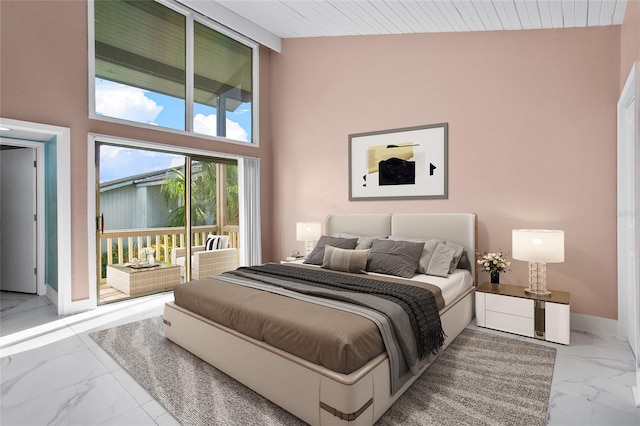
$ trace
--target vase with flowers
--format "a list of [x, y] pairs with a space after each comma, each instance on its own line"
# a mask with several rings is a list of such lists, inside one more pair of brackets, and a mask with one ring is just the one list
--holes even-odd
[[149, 266], [154, 266], [155, 262], [153, 254], [154, 254], [154, 252], [153, 248], [149, 247], [145, 247], [141, 249], [140, 250], [139, 255], [144, 263]]
[[490, 252], [481, 254], [477, 253], [479, 257], [477, 263], [480, 269], [490, 273], [491, 281], [492, 284], [499, 284], [500, 280], [500, 273], [508, 271], [510, 264], [506, 254], [500, 251], [496, 252]]

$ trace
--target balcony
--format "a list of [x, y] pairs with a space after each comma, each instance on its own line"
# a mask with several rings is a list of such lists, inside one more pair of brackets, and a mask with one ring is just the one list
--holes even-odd
[[[112, 230], [101, 232], [100, 241], [101, 255], [98, 260], [99, 282], [99, 304], [106, 303], [131, 297], [119, 290], [110, 286], [107, 274], [107, 266], [131, 262], [135, 258], [141, 258], [140, 252], [141, 248], [151, 247], [154, 253], [154, 261], [169, 265], [171, 261], [171, 249], [185, 247], [185, 236], [183, 227], [165, 227], [163, 228], [156, 228], [121, 230]], [[230, 247], [239, 248], [239, 227], [235, 225], [224, 225], [220, 231], [218, 225], [192, 226], [191, 242], [193, 246], [203, 245], [208, 234], [228, 235]]]

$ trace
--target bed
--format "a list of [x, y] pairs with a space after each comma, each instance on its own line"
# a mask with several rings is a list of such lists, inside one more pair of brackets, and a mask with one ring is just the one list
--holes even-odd
[[[164, 312], [164, 327], [167, 338], [183, 347], [308, 423], [322, 425], [336, 424], [369, 425], [374, 423], [424, 371], [437, 355], [432, 355], [413, 366], [412, 373], [399, 382], [393, 375], [396, 361], [389, 351], [379, 351], [380, 343], [371, 339], [367, 340], [373, 348], [364, 364], [341, 368], [343, 360], [336, 360], [338, 367], [326, 367], [331, 363], [297, 354], [285, 346], [279, 347], [260, 332], [251, 334], [233, 321], [226, 326], [215, 315], [207, 317], [183, 303], [185, 296], [176, 294], [176, 301], [166, 304]], [[329, 236], [366, 237], [387, 237], [398, 240], [421, 241], [434, 240], [445, 241], [462, 247], [467, 258], [467, 270], [457, 269], [445, 278], [426, 276], [426, 280], [442, 287], [441, 297], [447, 303], [439, 310], [441, 326], [446, 336], [438, 354], [456, 337], [473, 318], [473, 295], [475, 287], [475, 258], [477, 235], [475, 214], [458, 213], [446, 214], [435, 213], [431, 214], [344, 214], [327, 216], [325, 234]], [[201, 294], [193, 297], [199, 300], [206, 297], [207, 288], [212, 293], [220, 293], [221, 301], [211, 301], [218, 312], [224, 311], [226, 290], [238, 276], [218, 276], [195, 281], [193, 287], [200, 287]], [[333, 311], [336, 323], [330, 327], [343, 328], [335, 324], [344, 324], [347, 329], [366, 319], [355, 320], [351, 312]], [[290, 295], [266, 294], [259, 288], [243, 288], [241, 298], [250, 295], [276, 301], [277, 297], [288, 299]], [[317, 310], [325, 308], [306, 305], [310, 317]], [[446, 286], [449, 279], [458, 282], [454, 290]], [[289, 265], [293, 268], [313, 270], [313, 266]], [[410, 281], [425, 281], [425, 275], [416, 275]], [[287, 319], [283, 324], [291, 323], [299, 329], [303, 326]], [[286, 303], [306, 304], [305, 300], [294, 300]], [[262, 312], [267, 318], [266, 322], [274, 322], [270, 314]], [[296, 339], [304, 339], [304, 332], [298, 332]], [[370, 274], [372, 279], [380, 279], [379, 274]], [[295, 330], [277, 331], [284, 335]], [[273, 269], [282, 269], [282, 265], [273, 265]], [[339, 322], [344, 315], [350, 321]], [[250, 327], [251, 321], [245, 321], [245, 327]], [[262, 309], [270, 302], [260, 303]], [[424, 284], [411, 283], [417, 287]]]

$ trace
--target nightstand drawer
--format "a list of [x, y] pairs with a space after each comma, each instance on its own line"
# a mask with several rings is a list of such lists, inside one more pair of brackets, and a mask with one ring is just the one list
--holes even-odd
[[494, 329], [518, 334], [530, 337], [534, 337], [534, 321], [533, 317], [529, 318], [492, 311], [486, 311], [486, 327]]
[[492, 294], [486, 294], [486, 310], [491, 311], [523, 317], [530, 318], [533, 322], [534, 314], [534, 300], [504, 296]]

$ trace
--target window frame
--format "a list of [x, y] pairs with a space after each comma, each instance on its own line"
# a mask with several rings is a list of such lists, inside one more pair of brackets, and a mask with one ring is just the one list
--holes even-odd
[[[185, 16], [186, 22], [186, 62], [185, 125], [185, 130], [181, 130], [96, 114], [95, 107], [95, 25], [94, 0], [88, 0], [88, 102], [88, 115], [90, 119], [176, 134], [207, 139], [246, 146], [259, 147], [259, 50], [260, 45], [247, 37], [232, 30], [216, 22], [210, 18], [183, 6], [172, 0], [152, 0]], [[194, 21], [248, 46], [252, 51], [252, 101], [251, 140], [246, 142], [219, 136], [214, 136], [193, 132], [194, 113]]]

